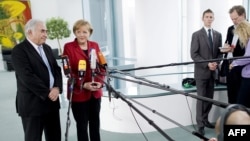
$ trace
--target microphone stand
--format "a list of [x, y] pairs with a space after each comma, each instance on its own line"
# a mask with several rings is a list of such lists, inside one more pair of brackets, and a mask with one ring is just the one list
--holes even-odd
[[71, 123], [70, 116], [70, 110], [72, 102], [73, 89], [75, 81], [75, 78], [72, 77], [68, 79], [68, 80], [70, 84], [69, 88], [70, 90], [70, 95], [68, 108], [67, 115], [66, 127], [65, 136], [65, 141], [68, 141], [68, 131]]
[[[154, 85], [158, 83], [154, 82], [154, 84], [148, 84], [144, 82], [138, 81], [127, 79], [112, 75], [110, 75], [111, 77], [128, 81], [136, 83], [160, 89], [182, 94], [186, 96], [191, 96], [189, 97], [195, 98], [197, 99], [206, 101], [211, 102], [216, 105], [224, 108], [228, 106], [229, 104], [213, 100], [212, 99], [200, 96], [198, 96], [186, 93], [178, 90], [170, 89], [170, 86], [166, 86], [164, 85], [160, 86]], [[191, 131], [187, 128], [171, 119], [161, 114], [160, 114], [155, 110], [153, 110], [149, 108], [130, 98], [130, 100], [138, 104], [147, 109], [152, 111], [154, 113], [175, 124], [187, 131], [200, 138], [201, 139], [205, 139], [203, 140], [208, 141], [210, 140], [196, 131]]]
[[196, 131], [192, 131], [188, 129], [188, 128], [173, 120], [168, 117], [167, 117], [160, 113], [155, 110], [148, 107], [135, 100], [131, 99], [133, 98], [128, 98], [128, 99], [137, 104], [141, 106], [155, 114], [171, 122], [185, 130], [190, 133], [200, 138], [201, 139], [206, 140], [204, 141], [208, 141], [209, 139], [202, 135], [198, 132]]
[[100, 78], [97, 75], [96, 78], [100, 79], [106, 86], [114, 95], [114, 97], [118, 99], [119, 97], [122, 100], [126, 103], [133, 109], [141, 116], [152, 126], [162, 135], [168, 140], [170, 141], [174, 141], [173, 139], [166, 134], [163, 130], [158, 127], [160, 126], [158, 126], [150, 119], [137, 108], [129, 101], [125, 98], [128, 98], [123, 94], [122, 93], [115, 90], [112, 86], [108, 84]]
[[[185, 92], [171, 88], [169, 87], [171, 86], [157, 84], [157, 82], [153, 82], [153, 84], [147, 83], [140, 81], [133, 80], [124, 78], [118, 76], [112, 75], [109, 76], [111, 77], [127, 81], [143, 85], [159, 89], [168, 91], [172, 92], [176, 94], [181, 94], [185, 96], [189, 96], [196, 99], [205, 101], [213, 103], [215, 105], [219, 106], [223, 108], [226, 108], [229, 104], [222, 102], [216, 101], [209, 98], [195, 95], [187, 93], [188, 92]], [[146, 80], [145, 78], [142, 79]]]
[[250, 58], [250, 56], [244, 56], [240, 57], [236, 57], [226, 58], [212, 59], [208, 60], [196, 61], [187, 62], [177, 63], [173, 63], [162, 65], [151, 66], [145, 67], [141, 67], [129, 69], [124, 69], [120, 71], [129, 71], [140, 70], [145, 69], [158, 68], [172, 66], [183, 65], [194, 64], [201, 63], [212, 62], [216, 62], [226, 60], [232, 60], [239, 59]]
[[66, 127], [65, 136], [65, 141], [68, 141], [68, 133], [69, 127], [71, 123], [70, 118], [70, 110], [72, 102], [73, 89], [75, 81], [75, 78], [71, 76], [71, 71], [70, 67], [71, 68], [69, 64], [69, 60], [67, 55], [61, 55], [60, 58], [61, 56], [64, 72], [65, 75], [68, 79], [69, 88], [70, 94], [69, 101], [67, 115]]
[[[110, 86], [110, 78], [107, 65], [103, 66], [105, 67], [106, 73], [107, 85]], [[109, 87], [107, 87], [109, 99], [109, 102], [111, 102], [111, 91]]]
[[[152, 113], [156, 114], [165, 119], [171, 122], [185, 130], [190, 133], [206, 141], [210, 140], [209, 139], [199, 133], [200, 132], [195, 131], [191, 131], [186, 127], [171, 119], [158, 112], [157, 111], [150, 108], [140, 103], [135, 100], [131, 99], [133, 98], [126, 97], [126, 98], [139, 105], [143, 107], [148, 110], [152, 111]], [[145, 79], [146, 78], [142, 78], [135, 76], [134, 76], [129, 73], [121, 73], [121, 72], [117, 70], [113, 70], [118, 72], [122, 74], [123, 74], [127, 75], [126, 74], [137, 79], [143, 80], [148, 82], [151, 83], [155, 84], [156, 85], [161, 85], [157, 82], [155, 82]], [[144, 82], [138, 82], [138, 84], [142, 84]], [[107, 87], [111, 87], [111, 86], [107, 84], [106, 83]], [[163, 86], [161, 87], [165, 87], [167, 86]], [[118, 96], [114, 96], [115, 98]], [[112, 74], [111, 77], [113, 77]], [[113, 92], [113, 87], [112, 90]], [[149, 84], [151, 85], [153, 84]]]
[[[124, 80], [148, 86], [160, 89], [169, 91], [175, 93], [180, 94], [178, 93], [185, 95], [185, 96], [189, 96], [197, 99], [206, 101], [211, 102], [216, 105], [224, 108], [228, 106], [229, 104], [213, 100], [212, 99], [200, 96], [193, 95], [188, 93], [173, 89], [170, 89], [170, 86], [162, 85], [157, 82], [154, 82], [141, 77], [135, 76], [129, 73], [124, 72], [117, 70], [112, 70], [118, 73], [123, 74], [128, 76], [133, 77], [136, 79], [137, 79], [148, 82], [148, 83], [143, 82], [129, 79], [124, 78], [112, 75], [110, 75], [110, 76], [115, 78]], [[169, 118], [161, 114], [160, 114], [155, 110], [153, 110], [132, 99], [129, 99], [132, 101], [153, 112], [169, 121], [170, 121], [175, 124], [187, 131], [198, 137], [207, 141], [209, 140], [209, 139], [205, 137], [196, 131], [190, 131], [185, 127]]]

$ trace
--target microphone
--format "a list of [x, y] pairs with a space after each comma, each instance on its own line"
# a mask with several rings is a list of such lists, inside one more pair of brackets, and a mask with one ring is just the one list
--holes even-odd
[[94, 72], [96, 68], [96, 57], [97, 59], [96, 54], [96, 50], [95, 49], [91, 49], [90, 56], [90, 67], [92, 70], [92, 82], [94, 82], [94, 73], [96, 72]]
[[82, 79], [86, 70], [86, 61], [84, 60], [79, 60], [78, 67], [78, 74], [80, 81]]
[[97, 69], [96, 68], [96, 53], [95, 49], [91, 49], [90, 56], [90, 68], [93, 70]]
[[101, 53], [103, 52], [98, 52], [98, 59], [101, 66], [103, 66], [106, 71], [107, 82], [108, 86], [107, 88], [108, 92], [109, 102], [111, 102], [111, 96], [110, 83], [110, 79], [108, 70], [107, 66], [108, 67], [106, 60], [103, 54]]
[[80, 90], [82, 90], [83, 79], [82, 79], [84, 76], [84, 74], [86, 70], [86, 61], [84, 60], [79, 60], [78, 65], [78, 75], [80, 82], [81, 86], [80, 84]]
[[64, 73], [66, 77], [70, 78], [71, 77], [70, 72], [71, 72], [70, 67], [69, 60], [67, 55], [63, 55], [61, 56], [62, 60]]
[[98, 52], [98, 58], [100, 65], [104, 66], [105, 68], [107, 65], [107, 63], [105, 58], [103, 54], [101, 53], [103, 52]]

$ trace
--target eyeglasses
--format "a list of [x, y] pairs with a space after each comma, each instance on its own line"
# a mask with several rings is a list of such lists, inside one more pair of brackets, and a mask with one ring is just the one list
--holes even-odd
[[232, 18], [232, 21], [237, 21], [239, 18], [239, 16]]

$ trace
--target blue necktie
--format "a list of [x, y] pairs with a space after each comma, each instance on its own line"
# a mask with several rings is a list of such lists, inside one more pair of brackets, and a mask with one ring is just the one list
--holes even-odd
[[49, 72], [50, 84], [50, 88], [52, 88], [54, 84], [54, 79], [50, 66], [47, 58], [44, 51], [42, 46], [40, 46], [38, 47], [40, 55], [42, 58], [45, 64], [46, 65]]
[[212, 53], [213, 53], [213, 44], [211, 32], [211, 29], [208, 29], [208, 36], [210, 48]]

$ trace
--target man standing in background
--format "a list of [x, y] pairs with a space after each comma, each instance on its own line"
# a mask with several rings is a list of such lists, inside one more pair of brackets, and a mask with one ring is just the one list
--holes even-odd
[[[224, 58], [235, 57], [239, 57], [244, 55], [245, 53], [245, 48], [241, 46], [241, 45], [238, 39], [238, 35], [235, 34], [234, 31], [238, 24], [241, 22], [246, 20], [246, 14], [245, 9], [244, 7], [240, 5], [235, 5], [237, 6], [233, 6], [229, 11], [230, 17], [233, 23], [233, 25], [229, 27], [227, 31], [227, 35], [224, 47], [227, 47], [228, 49], [229, 50], [224, 50], [225, 54]], [[227, 77], [227, 86], [228, 102], [232, 104], [235, 104], [237, 100], [237, 97], [238, 93], [241, 83], [241, 71], [243, 67], [241, 66], [237, 66], [233, 67], [229, 72], [229, 63], [225, 63], [225, 74]], [[226, 59], [224, 62], [227, 61]]]
[[[193, 33], [191, 43], [191, 49], [190, 51], [192, 60], [195, 61], [203, 61], [211, 59], [221, 58], [223, 56], [222, 55], [219, 49], [222, 45], [222, 34], [217, 31], [213, 29], [212, 28], [212, 23], [214, 20], [214, 14], [212, 10], [208, 9], [203, 12], [202, 19], [204, 26], [199, 30]], [[214, 86], [216, 74], [216, 70], [218, 66], [218, 62], [207, 62], [203, 63], [199, 63], [195, 64], [194, 72], [194, 76], [196, 81], [197, 92], [198, 96], [201, 96], [213, 99], [214, 93]], [[205, 134], [204, 127], [213, 128], [214, 128], [214, 124], [213, 126], [208, 120], [208, 115], [212, 107], [212, 103], [204, 101], [198, 100], [197, 99], [196, 110], [196, 119], [198, 128], [198, 132], [203, 135]]]

